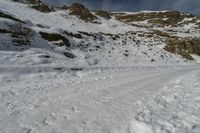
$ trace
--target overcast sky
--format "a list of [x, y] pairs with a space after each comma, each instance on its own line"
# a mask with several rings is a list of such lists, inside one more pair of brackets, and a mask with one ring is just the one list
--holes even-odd
[[75, 2], [82, 3], [88, 7], [92, 9], [100, 9], [116, 11], [132, 11], [151, 10], [179, 10], [179, 11], [191, 13], [200, 15], [200, 0], [44, 0], [45, 2], [49, 2], [54, 5], [60, 5], [64, 4], [68, 5]]

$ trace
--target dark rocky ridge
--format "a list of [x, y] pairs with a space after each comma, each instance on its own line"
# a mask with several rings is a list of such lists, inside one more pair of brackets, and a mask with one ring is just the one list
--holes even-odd
[[103, 10], [98, 10], [100, 11], [96, 11], [95, 14], [96, 15], [97, 15], [105, 19], [111, 19], [111, 17], [110, 13], [107, 12]]
[[189, 14], [182, 14], [181, 12], [175, 11], [168, 11], [164, 12], [148, 12], [150, 13], [143, 12], [136, 14], [117, 13], [112, 14], [116, 17], [117, 20], [124, 22], [135, 22], [149, 20], [147, 21], [153, 25], [162, 26], [172, 26], [176, 27], [177, 26], [179, 22], [183, 21], [184, 18], [194, 18], [194, 22], [195, 20], [195, 19], [193, 15]]
[[25, 23], [19, 19], [12, 16], [8, 14], [3, 12], [0, 10], [0, 17], [9, 19], [23, 23]]
[[20, 2], [26, 4], [28, 4], [30, 7], [35, 9], [41, 12], [47, 13], [50, 12], [54, 11], [54, 7], [51, 6], [45, 3], [44, 3], [40, 0], [12, 0], [15, 2]]
[[200, 56], [200, 38], [170, 38], [166, 40], [166, 45], [164, 49], [169, 52], [176, 54], [180, 54], [181, 55], [185, 58], [190, 59], [188, 60], [193, 60], [193, 56], [192, 58], [191, 54], [195, 54]]
[[65, 46], [70, 47], [71, 45], [68, 39], [65, 37], [59, 34], [55, 33], [51, 33], [41, 32], [42, 31], [39, 32], [42, 38], [50, 42], [57, 41], [62, 41], [62, 43], [56, 43], [56, 45], [61, 46]]
[[87, 21], [91, 22], [97, 19], [97, 17], [90, 12], [89, 9], [85, 8], [86, 7], [82, 5], [77, 3], [72, 4], [69, 8], [69, 15], [74, 15], [85, 21]]

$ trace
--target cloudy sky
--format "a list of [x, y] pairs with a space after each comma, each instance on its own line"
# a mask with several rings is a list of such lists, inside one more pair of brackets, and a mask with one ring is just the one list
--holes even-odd
[[179, 11], [191, 13], [200, 15], [200, 0], [44, 0], [45, 2], [49, 2], [54, 5], [60, 5], [64, 4], [68, 5], [75, 2], [83, 3], [83, 4], [92, 9], [102, 9], [116, 11], [132, 11], [151, 10], [179, 10]]

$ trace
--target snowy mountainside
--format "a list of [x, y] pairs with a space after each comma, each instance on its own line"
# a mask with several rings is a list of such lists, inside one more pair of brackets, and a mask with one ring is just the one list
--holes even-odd
[[[1, 44], [0, 49], [6, 51], [23, 51], [20, 54], [27, 52], [23, 50], [30, 49], [30, 54], [43, 50], [49, 52], [50, 56], [51, 57], [42, 55], [38, 57], [35, 53], [32, 57], [39, 58], [38, 60], [47, 60], [44, 64], [58, 63], [60, 61], [61, 64], [69, 65], [88, 66], [127, 66], [155, 64], [165, 64], [169, 65], [176, 64], [185, 64], [196, 61], [189, 61], [181, 56], [182, 55], [173, 51], [167, 51], [164, 49], [167, 39], [176, 37], [181, 38], [199, 38], [199, 29], [197, 28], [200, 21], [196, 16], [182, 14], [184, 18], [180, 18], [181, 22], [177, 22], [177, 26], [167, 25], [161, 26], [157, 23], [152, 24], [153, 17], [157, 16], [156, 13], [163, 15], [166, 13], [165, 17], [173, 17], [173, 12], [168, 11], [158, 12], [125, 13], [116, 13], [110, 14], [111, 19], [106, 19], [95, 14], [95, 12], [91, 12], [91, 15], [95, 16], [95, 21], [87, 22], [78, 17], [86, 14], [79, 14], [79, 8], [75, 8], [75, 15], [70, 15], [73, 6], [66, 8], [56, 8], [52, 11], [47, 13], [35, 9], [24, 3], [2, 0], [0, 3], [1, 14], [5, 14], [0, 17], [1, 21]], [[140, 15], [146, 13], [146, 18], [134, 20], [131, 15], [139, 15], [135, 18], [141, 18]], [[15, 31], [23, 35], [16, 35]], [[41, 59], [41, 57], [50, 57], [45, 59]], [[170, 18], [163, 18], [163, 20], [172, 19]], [[24, 55], [21, 60], [27, 57]], [[63, 55], [68, 56], [63, 59]], [[175, 13], [180, 16], [181, 13]], [[84, 9], [80, 9], [85, 11], [85, 6]], [[6, 15], [11, 17], [5, 17]]]
[[200, 62], [200, 19], [195, 16], [174, 11], [161, 11], [123, 12], [91, 11], [82, 5], [76, 3], [69, 6], [55, 7], [43, 2], [39, 0], [0, 0], [0, 133], [200, 133], [200, 72], [198, 63]]

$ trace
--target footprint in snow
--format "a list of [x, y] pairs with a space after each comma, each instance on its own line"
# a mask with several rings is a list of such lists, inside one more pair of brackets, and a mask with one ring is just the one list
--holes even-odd
[[16, 94], [16, 92], [12, 90], [9, 90], [9, 93], [13, 96], [17, 95]]

